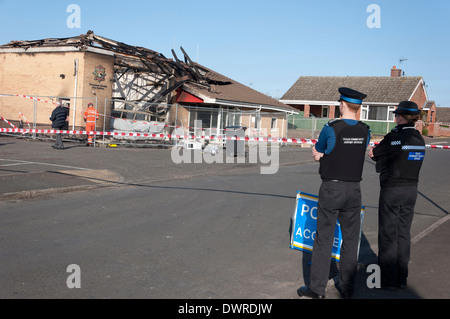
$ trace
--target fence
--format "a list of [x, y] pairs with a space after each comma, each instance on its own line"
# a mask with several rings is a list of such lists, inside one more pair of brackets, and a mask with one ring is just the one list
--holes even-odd
[[[0, 125], [1, 128], [8, 127], [13, 127], [36, 130], [43, 129], [50, 129], [52, 124], [49, 118], [54, 108], [60, 104], [65, 108], [67, 115], [67, 120], [65, 129], [78, 130], [84, 128], [84, 114], [87, 104], [91, 103], [97, 108], [97, 97], [78, 97], [56, 96], [49, 96], [0, 94], [0, 117], [6, 119], [9, 123], [4, 120]], [[49, 138], [42, 136], [37, 136], [37, 133], [32, 133], [30, 137], [37, 138]], [[25, 135], [30, 136], [30, 134]]]
[[[326, 118], [316, 118], [312, 117], [308, 118], [304, 118], [303, 115], [288, 115], [288, 129], [287, 138], [292, 138], [317, 139], [324, 125], [332, 119]], [[371, 133], [375, 135], [385, 135], [391, 131], [396, 125], [396, 122], [376, 121], [362, 121], [371, 127]]]
[[[229, 126], [242, 126], [246, 128], [245, 136], [252, 138], [263, 138], [318, 139], [321, 129], [331, 119], [325, 118], [304, 118], [302, 114], [294, 115], [287, 115], [281, 112], [263, 112], [259, 110], [245, 110], [226, 106], [212, 107], [163, 104], [153, 104], [141, 102], [107, 99], [102, 103], [95, 97], [30, 96], [22, 95], [0, 94], [0, 128], [51, 129], [51, 122], [49, 118], [55, 106], [61, 103], [67, 108], [68, 118], [67, 129], [83, 131], [85, 127], [83, 119], [85, 110], [88, 103], [92, 103], [99, 113], [99, 119], [96, 123], [96, 131], [113, 132], [126, 132], [148, 133], [151, 135], [104, 134], [94, 139], [94, 144], [99, 143], [107, 145], [112, 143], [139, 146], [167, 147], [178, 143], [177, 139], [169, 136], [225, 136], [225, 129]], [[420, 129], [424, 135], [433, 136], [450, 136], [450, 125], [443, 123], [421, 123]], [[396, 122], [368, 121], [363, 121], [371, 127], [372, 135], [385, 135], [396, 126]], [[87, 138], [86, 134], [70, 132], [64, 135], [64, 140], [69, 141], [84, 142]], [[52, 138], [52, 136], [34, 131], [30, 133], [15, 133], [15, 135], [44, 139]], [[195, 123], [201, 123], [201, 128]], [[158, 137], [152, 136], [157, 133]]]
[[[110, 132], [139, 133], [144, 134], [102, 134], [94, 138], [94, 143], [109, 144], [124, 144], [138, 146], [169, 146], [177, 143], [169, 135], [225, 136], [225, 129], [229, 126], [244, 126], [248, 137], [286, 137], [287, 126], [285, 113], [279, 112], [261, 112], [261, 110], [244, 110], [233, 107], [224, 106], [214, 107], [190, 106], [164, 103], [156, 104], [115, 99], [105, 99], [103, 103], [95, 97], [73, 97], [31, 96], [0, 94], [0, 116], [8, 121], [0, 121], [0, 128], [7, 128], [14, 127], [28, 129], [51, 129], [51, 122], [48, 118], [58, 103], [62, 103], [67, 109], [68, 121], [66, 129], [71, 131], [64, 135], [64, 140], [83, 142], [87, 136], [79, 132], [85, 130], [83, 118], [88, 103], [93, 103], [99, 114], [99, 119], [96, 123], [96, 131]], [[49, 139], [48, 133], [18, 133], [18, 137], [25, 135], [34, 138]], [[147, 135], [157, 133], [158, 137]], [[201, 130], [196, 123], [201, 123]]]

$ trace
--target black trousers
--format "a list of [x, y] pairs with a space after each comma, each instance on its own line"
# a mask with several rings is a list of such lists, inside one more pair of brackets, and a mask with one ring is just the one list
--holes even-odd
[[[64, 145], [62, 139], [62, 134], [56, 133], [55, 140], [55, 145], [54, 143], [53, 147], [59, 149], [63, 149], [64, 147]], [[61, 127], [55, 127], [57, 128], [52, 127], [53, 129], [60, 130], [64, 130], [64, 126], [59, 126]]]
[[62, 139], [62, 135], [58, 133], [56, 134], [56, 138], [55, 142], [54, 147], [59, 149], [64, 148], [64, 145]]
[[406, 285], [406, 281], [408, 276], [408, 265], [410, 258], [411, 237], [410, 232], [417, 196], [417, 186], [407, 186], [405, 187], [399, 187], [381, 188], [379, 200], [379, 221], [378, 244], [379, 251], [378, 256], [378, 262], [381, 272], [381, 283], [382, 287], [396, 287], [402, 285]]
[[341, 249], [340, 266], [340, 286], [343, 292], [353, 293], [355, 279], [357, 271], [357, 264], [361, 223], [360, 215], [361, 211], [361, 199], [360, 182], [324, 181], [321, 185], [319, 193], [317, 216], [317, 229], [313, 249], [310, 277], [310, 289], [318, 294], [325, 295], [326, 286], [329, 278], [331, 259], [331, 254], [334, 238], [336, 222], [338, 218], [341, 226], [343, 241]]

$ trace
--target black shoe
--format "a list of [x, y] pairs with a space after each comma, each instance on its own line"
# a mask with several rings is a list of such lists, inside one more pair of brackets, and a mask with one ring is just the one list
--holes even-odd
[[299, 288], [297, 292], [300, 297], [304, 296], [307, 297], [314, 299], [325, 299], [325, 296], [323, 295], [317, 294], [313, 292], [310, 288], [306, 286], [303, 286]]
[[407, 287], [407, 279], [403, 279], [405, 280], [401, 280], [397, 287], [401, 289], [406, 289]]
[[351, 291], [346, 291], [342, 289], [340, 285], [339, 284], [335, 286], [337, 290], [338, 290], [340, 294], [343, 299], [350, 299], [352, 297], [353, 293], [353, 291], [349, 292]]

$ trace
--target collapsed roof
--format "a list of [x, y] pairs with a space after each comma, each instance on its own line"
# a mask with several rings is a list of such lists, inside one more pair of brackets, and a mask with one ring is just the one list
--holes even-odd
[[87, 51], [93, 48], [109, 51], [115, 56], [115, 69], [132, 70], [136, 72], [147, 72], [162, 75], [162, 81], [168, 81], [169, 85], [145, 102], [156, 103], [163, 101], [169, 95], [180, 88], [203, 99], [205, 103], [234, 105], [244, 107], [259, 107], [286, 112], [296, 111], [295, 109], [259, 92], [239, 83], [211, 70], [193, 62], [183, 48], [181, 48], [185, 61], [181, 61], [172, 49], [173, 59], [167, 58], [162, 54], [149, 49], [137, 46], [133, 46], [96, 35], [93, 31], [75, 37], [63, 38], [52, 38], [30, 41], [13, 41], [0, 47], [0, 49], [21, 49], [25, 51], [31, 48], [45, 48], [74, 47], [81, 51]]

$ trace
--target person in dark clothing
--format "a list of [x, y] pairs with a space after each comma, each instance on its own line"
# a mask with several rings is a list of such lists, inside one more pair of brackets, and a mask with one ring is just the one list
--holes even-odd
[[393, 291], [397, 288], [406, 288], [410, 255], [411, 238], [410, 233], [418, 191], [417, 190], [420, 170], [425, 156], [425, 142], [419, 131], [415, 130], [415, 123], [419, 118], [421, 112], [416, 103], [409, 101], [402, 101], [394, 112], [397, 125], [378, 145], [369, 151], [369, 155], [376, 163], [376, 170], [380, 175], [379, 218], [378, 245], [378, 262], [381, 272], [381, 287], [387, 290]]
[[331, 257], [336, 222], [339, 217], [343, 239], [340, 262], [340, 293], [346, 297], [352, 296], [357, 269], [357, 263], [361, 222], [361, 195], [360, 184], [366, 151], [370, 138], [370, 130], [368, 126], [357, 119], [357, 114], [366, 95], [360, 92], [347, 88], [340, 88], [340, 109], [341, 119], [335, 119], [325, 125], [313, 150], [313, 156], [316, 161], [320, 161], [320, 174], [322, 181], [319, 192], [317, 212], [317, 229], [313, 247], [309, 286], [303, 286], [297, 291], [299, 295], [319, 299], [325, 298], [325, 293], [330, 271]]
[[[67, 114], [67, 113], [64, 107], [63, 107], [60, 103], [53, 111], [50, 117], [50, 119], [52, 122], [52, 128], [60, 130], [63, 130], [66, 124]], [[57, 132], [56, 137], [56, 139], [55, 144], [51, 146], [56, 149], [64, 149], [64, 147], [61, 134]]]

